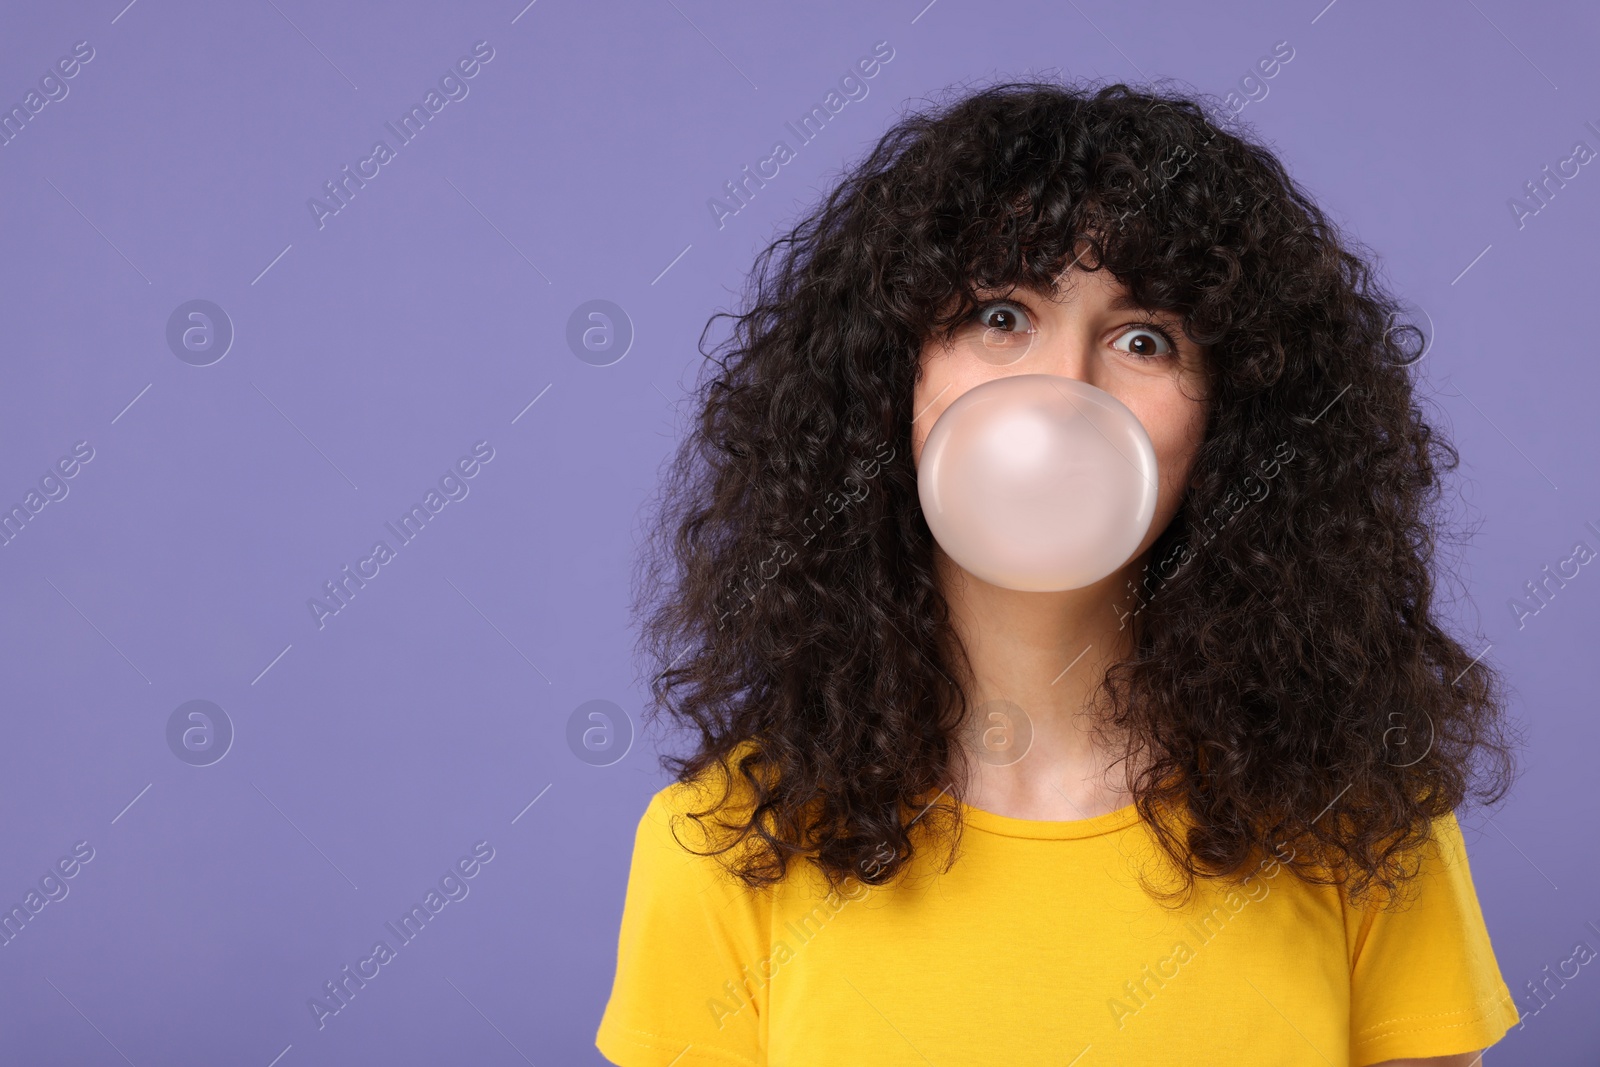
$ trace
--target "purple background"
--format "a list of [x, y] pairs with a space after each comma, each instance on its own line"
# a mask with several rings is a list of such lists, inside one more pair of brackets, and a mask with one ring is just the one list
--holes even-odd
[[[1588, 566], [1520, 629], [1507, 601], [1581, 539], [1600, 550], [1593, 326], [1600, 165], [1586, 165], [1520, 228], [1507, 202], [1581, 140], [1600, 150], [1599, 18], [1593, 5], [1425, 2], [1159, 4], [934, 2], [722, 5], [696, 0], [315, 4], [302, 0], [102, 0], [6, 7], [0, 15], [0, 103], [9, 108], [82, 39], [95, 55], [0, 153], [5, 388], [0, 391], [0, 506], [10, 509], [80, 440], [95, 454], [0, 554], [5, 740], [0, 756], [0, 904], [9, 909], [79, 840], [95, 855], [0, 955], [0, 1062], [81, 1064], [602, 1063], [591, 1042], [609, 989], [633, 826], [661, 777], [648, 735], [611, 766], [589, 766], [567, 744], [567, 720], [586, 700], [614, 700], [637, 723], [641, 705], [627, 605], [641, 514], [672, 443], [705, 318], [732, 304], [755, 252], [915, 99], [950, 85], [1042, 72], [1139, 82], [1162, 77], [1222, 97], [1284, 39], [1296, 54], [1239, 114], [1433, 322], [1437, 342], [1417, 370], [1464, 459], [1451, 499], [1477, 530], [1459, 549], [1459, 618], [1483, 632], [1528, 731], [1524, 778], [1504, 809], [1464, 818], [1478, 889], [1503, 973], [1530, 1022], [1488, 1055], [1493, 1063], [1594, 1064], [1600, 1054], [1600, 963], [1583, 967], [1536, 1016], [1525, 984], [1600, 938], [1600, 862], [1594, 849], [1600, 568]], [[307, 1004], [479, 840], [496, 850], [469, 887], [319, 1031]], [[468, 487], [320, 630], [306, 602], [376, 542], [478, 440], [496, 450]], [[320, 230], [306, 202], [350, 165], [480, 39], [495, 57]], [[196, 698], [220, 704], [237, 732], [225, 759], [199, 768], [178, 759], [164, 732], [175, 708]], [[220, 362], [190, 366], [165, 341], [168, 316], [195, 297], [221, 305], [237, 334]], [[568, 348], [568, 317], [592, 298], [620, 304], [637, 334], [621, 360], [596, 367]], [[811, 108], [880, 40], [895, 54], [809, 145], [783, 127]], [[706, 202], [782, 137], [798, 155], [720, 230]]]

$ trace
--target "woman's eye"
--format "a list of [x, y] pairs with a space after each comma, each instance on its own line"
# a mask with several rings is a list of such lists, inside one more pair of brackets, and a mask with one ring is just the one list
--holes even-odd
[[[1114, 347], [1126, 352], [1138, 359], [1153, 360], [1176, 354], [1176, 346], [1166, 331], [1153, 327], [1138, 326], [1129, 328], [1113, 342]], [[1126, 340], [1126, 348], [1121, 344]]]
[[1001, 302], [997, 302], [980, 307], [974, 315], [974, 321], [987, 331], [992, 330], [1009, 333], [1024, 333], [1032, 331], [1032, 324], [1026, 312], [1016, 304]]
[[975, 337], [969, 332], [963, 345], [968, 352], [984, 362], [996, 366], [1012, 366], [1026, 356], [1040, 336], [1027, 311], [1016, 303], [1002, 300], [994, 300], [979, 306], [971, 315], [969, 323], [980, 331]]

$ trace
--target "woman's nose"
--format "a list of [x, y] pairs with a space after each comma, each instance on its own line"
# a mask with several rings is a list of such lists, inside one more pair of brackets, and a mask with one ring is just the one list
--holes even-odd
[[1096, 384], [1092, 379], [1093, 369], [1083, 344], [1065, 339], [1058, 339], [1051, 341], [1040, 341], [1034, 344], [1022, 360], [1018, 361], [1015, 373], [1044, 373]]

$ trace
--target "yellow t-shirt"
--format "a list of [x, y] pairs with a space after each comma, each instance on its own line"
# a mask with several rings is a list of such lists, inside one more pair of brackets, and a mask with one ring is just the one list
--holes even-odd
[[1360, 1067], [1393, 1058], [1448, 1055], [1488, 1047], [1519, 1019], [1500, 974], [1472, 883], [1460, 829], [1453, 815], [1437, 820], [1415, 894], [1401, 911], [1353, 907], [1340, 888], [1311, 886], [1270, 860], [1240, 888], [1202, 879], [1190, 903], [1177, 912], [1150, 899], [1136, 877], [1151, 875], [1155, 844], [1133, 806], [1093, 818], [1058, 822], [1015, 819], [963, 806], [964, 830], [954, 866], [942, 873], [943, 849], [922, 847], [902, 880], [878, 888], [855, 883], [831, 896], [811, 865], [798, 862], [778, 887], [754, 892], [731, 878], [714, 857], [697, 856], [678, 843], [703, 841], [692, 821], [672, 816], [705, 804], [707, 793], [676, 783], [655, 794], [638, 826], [620, 933], [615, 981], [595, 1042], [620, 1067], [1029, 1067], [1147, 1067], [1154, 1064], [1321, 1065]]

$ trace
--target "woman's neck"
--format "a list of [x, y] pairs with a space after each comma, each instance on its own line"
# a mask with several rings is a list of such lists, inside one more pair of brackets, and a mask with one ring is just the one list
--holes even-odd
[[1132, 628], [1124, 624], [1127, 576], [1138, 571], [1137, 561], [1091, 587], [1058, 592], [1023, 592], [992, 585], [959, 568], [941, 551], [936, 551], [937, 568], [955, 628], [966, 648], [973, 676], [963, 683], [968, 697], [968, 721], [960, 735], [965, 756], [966, 802], [975, 808], [1022, 819], [1067, 820], [1090, 818], [1131, 804], [1122, 766], [1112, 767], [1122, 750], [1110, 751], [1091, 734], [1097, 717], [1092, 701], [1107, 669], [1131, 651]]

